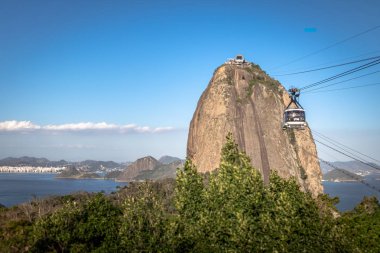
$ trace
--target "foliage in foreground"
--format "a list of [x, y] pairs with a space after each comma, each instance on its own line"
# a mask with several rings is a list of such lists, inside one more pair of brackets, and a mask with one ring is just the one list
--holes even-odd
[[338, 226], [342, 228], [344, 234], [350, 248], [358, 252], [380, 252], [380, 208], [379, 201], [374, 197], [365, 197], [360, 204], [357, 205], [354, 210], [343, 214], [341, 218], [338, 221]]
[[208, 186], [202, 184], [202, 178], [191, 164], [187, 163], [183, 171], [179, 173], [177, 180], [176, 205], [178, 212], [177, 218], [178, 234], [181, 235], [182, 249], [186, 248], [190, 251], [215, 252], [226, 251], [238, 251], [267, 252], [280, 251], [284, 252], [295, 251], [335, 251], [339, 246], [335, 240], [331, 217], [323, 217], [311, 195], [301, 192], [296, 182], [292, 179], [287, 181], [282, 179], [277, 174], [272, 174], [269, 186], [264, 186], [261, 176], [257, 171], [251, 167], [249, 159], [245, 154], [240, 152], [230, 136], [223, 150], [220, 167], [217, 173], [211, 175]]
[[[79, 201], [74, 197], [67, 197], [58, 206], [43, 214], [25, 216], [17, 215], [8, 221], [0, 220], [0, 252], [194, 252], [379, 252], [380, 220], [380, 209], [378, 201], [374, 198], [367, 198], [351, 212], [345, 213], [338, 218], [334, 218], [331, 206], [336, 200], [327, 199], [325, 195], [315, 201], [308, 193], [301, 192], [294, 179], [284, 180], [274, 173], [271, 176], [269, 185], [264, 185], [259, 172], [251, 167], [249, 159], [244, 153], [240, 152], [232, 137], [228, 135], [226, 144], [222, 150], [222, 157], [218, 171], [209, 175], [199, 174], [190, 161], [186, 162], [183, 170], [178, 170], [176, 182], [170, 181], [134, 183], [109, 196], [99, 194], [86, 196]], [[10, 210], [1, 209], [0, 218], [9, 217]]]

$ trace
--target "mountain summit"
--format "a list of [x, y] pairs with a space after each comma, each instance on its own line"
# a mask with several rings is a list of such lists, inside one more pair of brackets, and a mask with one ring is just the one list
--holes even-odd
[[280, 83], [267, 75], [259, 66], [252, 63], [231, 60], [216, 69], [212, 78], [199, 100], [190, 125], [187, 147], [187, 155], [197, 167], [199, 171], [204, 172], [215, 170], [219, 165], [221, 149], [226, 139], [226, 135], [231, 132], [240, 148], [251, 158], [252, 165], [261, 171], [264, 181], [268, 183], [270, 170], [276, 170], [280, 176], [286, 178], [294, 176], [303, 190], [311, 192], [315, 196], [324, 191], [321, 183], [322, 175], [317, 155], [316, 147], [311, 132], [307, 126], [305, 130], [282, 130], [281, 124], [284, 110], [290, 99], [286, 90]]
[[150, 171], [156, 169], [160, 164], [161, 163], [151, 156], [147, 156], [139, 159], [127, 166], [126, 170], [120, 175], [116, 178], [120, 181], [131, 181], [136, 177], [138, 176], [140, 172], [145, 171]]

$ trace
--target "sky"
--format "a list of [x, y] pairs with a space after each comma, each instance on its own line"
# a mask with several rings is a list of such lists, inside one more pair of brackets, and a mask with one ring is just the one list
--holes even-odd
[[[335, 44], [354, 35], [380, 25], [380, 1], [329, 0], [315, 1], [306, 0], [288, 1], [214, 1], [134, 0], [116, 1], [0, 0], [0, 158], [26, 156], [45, 157], [52, 160], [64, 159], [74, 161], [89, 159], [99, 160], [130, 161], [148, 155], [156, 156], [169, 155], [185, 158], [188, 127], [199, 98], [212, 76], [214, 70], [228, 58], [242, 53], [246, 59], [255, 63], [286, 87], [302, 87], [345, 71], [358, 65], [351, 65], [299, 75], [282, 76], [288, 73], [317, 68], [380, 55], [380, 28], [340, 43]], [[366, 74], [371, 75], [328, 87], [336, 89], [367, 85], [360, 88], [301, 94], [300, 101], [306, 111], [309, 126], [314, 130], [380, 160], [380, 112], [380, 84], [380, 73], [369, 74], [380, 70], [380, 64], [338, 80], [343, 80]], [[330, 161], [347, 159], [318, 144], [319, 156]]]

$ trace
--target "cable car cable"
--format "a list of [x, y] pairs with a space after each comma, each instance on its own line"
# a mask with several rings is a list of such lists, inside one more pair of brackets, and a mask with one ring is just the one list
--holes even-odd
[[[374, 55], [379, 53], [380, 51], [380, 50], [377, 50], [373, 51], [361, 54], [354, 56], [342, 58], [334, 60], [332, 60], [318, 64], [314, 64], [308, 67], [311, 69], [314, 68], [321, 68], [324, 66], [332, 64], [338, 64], [342, 62], [351, 60], [352, 61], [358, 58], [366, 56]], [[299, 68], [288, 70], [294, 72], [303, 71], [304, 68], [302, 67], [303, 68]], [[281, 74], [280, 72], [279, 74]]]
[[376, 71], [359, 76], [352, 78], [341, 81], [334, 83], [330, 84], [320, 87], [315, 88], [311, 90], [308, 90], [302, 93], [305, 94], [310, 93], [321, 89], [335, 85], [346, 82], [353, 80], [354, 80], [367, 76], [378, 73], [380, 72], [380, 70], [378, 70]]
[[364, 59], [348, 62], [346, 63], [338, 64], [330, 66], [313, 69], [302, 71], [290, 73], [282, 74], [275, 74], [272, 76], [286, 76], [302, 74], [322, 70], [338, 67], [348, 65], [365, 61], [367, 61], [375, 59], [379, 59], [380, 57], [380, 56], [374, 56], [376, 57], [372, 57]]
[[314, 55], [331, 48], [341, 44], [350, 40], [358, 37], [365, 34], [380, 28], [380, 25], [377, 25], [373, 27], [362, 32], [355, 34], [340, 41], [334, 43], [330, 45], [320, 49], [312, 52], [308, 54], [301, 57], [295, 59], [289, 62], [276, 67], [271, 70], [273, 70], [278, 69], [283, 67], [294, 63], [302, 60], [306, 58]]
[[[356, 158], [361, 160], [367, 163], [369, 163], [371, 162], [367, 160], [352, 152], [355, 152], [360, 154], [363, 156], [369, 157], [371, 159], [377, 161], [377, 160], [359, 152], [348, 147], [333, 140], [321, 134], [319, 134], [315, 131], [311, 131], [314, 133], [312, 134], [316, 134], [321, 138], [322, 138], [326, 141], [330, 143], [351, 155], [356, 157]], [[347, 149], [351, 149], [352, 151], [347, 150]]]
[[341, 73], [330, 77], [314, 83], [310, 84], [299, 89], [300, 90], [305, 90], [322, 84], [336, 79], [342, 77], [359, 71], [376, 65], [379, 64], [380, 64], [380, 59], [376, 60], [366, 64], [360, 66], [347, 71]]
[[367, 163], [361, 160], [356, 158], [341, 151], [322, 142], [317, 140], [314, 137], [314, 141], [315, 141], [333, 150], [337, 152], [353, 159], [368, 166], [380, 171], [380, 168], [372, 165], [372, 164]]
[[349, 171], [339, 168], [331, 163], [322, 159], [318, 157], [316, 158], [320, 160], [320, 161], [337, 170], [348, 176], [357, 181], [361, 183], [375, 191], [379, 192], [380, 194], [380, 189], [375, 186], [372, 185], [368, 183], [363, 179], [359, 178], [356, 177], [351, 174], [347, 173]]
[[331, 81], [344, 76], [351, 74], [364, 69], [374, 66], [380, 63], [380, 59], [360, 66], [350, 70], [344, 72], [339, 74], [325, 79], [312, 84], [308, 85], [304, 87], [300, 88], [300, 90], [304, 90], [312, 87], [317, 86], [324, 83]]
[[[355, 157], [357, 158], [355, 159], [360, 159], [365, 162], [368, 163], [369, 163], [368, 161], [362, 158], [356, 154], [352, 153], [353, 152], [346, 150], [348, 149], [343, 148], [340, 146], [331, 141], [320, 136], [319, 137], [319, 138], [323, 138], [324, 140], [325, 141], [326, 141], [333, 145], [339, 149], [343, 150], [345, 152]], [[316, 134], [315, 132], [312, 133]]]
[[349, 70], [336, 75], [330, 77], [322, 80], [300, 88], [300, 90], [303, 90], [308, 89], [315, 86], [325, 83], [347, 75], [351, 74], [364, 69], [380, 64], [380, 59], [379, 59], [377, 60], [376, 60], [366, 64], [360, 66]]
[[336, 143], [353, 151], [361, 155], [371, 159], [372, 160], [373, 160], [380, 163], [380, 160], [378, 160], [365, 154], [361, 153], [361, 152], [349, 147], [348, 146], [338, 142], [338, 141], [332, 139], [314, 130], [310, 130], [314, 133], [316, 133], [320, 135], [320, 136], [324, 136], [325, 138], [330, 140]]
[[[305, 151], [316, 158], [320, 161], [330, 166], [331, 167], [340, 171], [346, 175], [361, 183], [369, 188], [370, 188], [380, 193], [380, 189], [366, 182], [365, 180], [357, 178], [348, 173], [347, 172], [346, 170], [339, 168], [331, 163], [322, 159], [319, 157], [313, 154], [306, 150]], [[301, 132], [303, 135], [307, 136], [306, 134]], [[337, 151], [340, 153], [342, 152]]]
[[[313, 84], [307, 86], [300, 89], [295, 88], [289, 89], [289, 95], [291, 99], [291, 100], [284, 113], [283, 128], [283, 130], [285, 130], [289, 127], [293, 127], [299, 129], [301, 129], [308, 124], [305, 121], [305, 117], [304, 115], [305, 113], [302, 107], [298, 101], [300, 94], [301, 89], [307, 89], [321, 84], [341, 77], [367, 68], [375, 65], [380, 64], [380, 59], [371, 62], [360, 66], [342, 73], [323, 80]], [[299, 110], [302, 110], [303, 115], [301, 121], [298, 117], [298, 123], [294, 123], [295, 119], [296, 113], [294, 112], [294, 116], [292, 116], [294, 119], [287, 117], [287, 111], [289, 107], [293, 102]], [[296, 111], [296, 109], [293, 109], [293, 111]], [[289, 122], [293, 121], [293, 123]], [[360, 77], [355, 77], [358, 78]]]
[[335, 91], [351, 89], [358, 88], [367, 87], [371, 86], [380, 85], [380, 83], [371, 83], [373, 84], [368, 84], [364, 85], [356, 86], [349, 87], [336, 89], [325, 90], [317, 91], [319, 90], [313, 91], [308, 92], [306, 93], [302, 93], [305, 94], [311, 94], [327, 92], [331, 92]]
[[315, 141], [333, 150], [337, 152], [353, 159], [368, 166], [377, 170], [380, 170], [380, 167], [375, 166], [369, 163], [367, 163], [359, 159], [347, 154], [346, 153], [339, 150], [324, 143], [314, 138], [314, 142]]
[[336, 156], [332, 154], [331, 153], [330, 149], [327, 148], [323, 146], [319, 146], [321, 147], [318, 147], [318, 155], [321, 155], [319, 154], [324, 153], [324, 155], [329, 157], [331, 158], [330, 161], [339, 161], [340, 159]]

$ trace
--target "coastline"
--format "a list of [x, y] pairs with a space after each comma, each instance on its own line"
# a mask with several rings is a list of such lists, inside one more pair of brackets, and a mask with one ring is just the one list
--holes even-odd
[[127, 183], [117, 182], [101, 178], [100, 179], [90, 180], [94, 178], [57, 178], [55, 174], [51, 173], [0, 173], [0, 203], [5, 206], [8, 207], [21, 204], [26, 203], [36, 197], [39, 198], [45, 198], [51, 196], [61, 196], [83, 191], [88, 192], [99, 192], [103, 191], [107, 194], [116, 191], [118, 186], [122, 186], [127, 185]]
[[357, 180], [352, 179], [350, 180], [326, 180], [322, 179], [322, 182], [326, 182], [339, 183], [348, 183], [352, 182], [354, 183], [359, 181]]
[[0, 166], [0, 173], [49, 173], [56, 174], [61, 172], [66, 168], [62, 167], [50, 167], [32, 166]]

